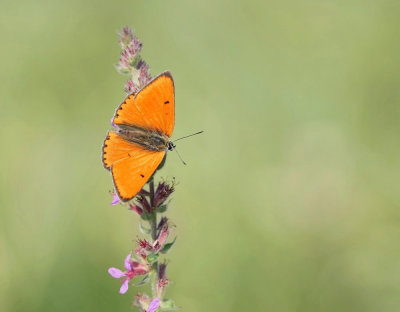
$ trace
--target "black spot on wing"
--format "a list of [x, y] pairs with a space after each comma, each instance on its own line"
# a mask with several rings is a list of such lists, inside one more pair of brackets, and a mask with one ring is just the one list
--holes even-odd
[[139, 175], [143, 178], [144, 178], [144, 175], [142, 174]]

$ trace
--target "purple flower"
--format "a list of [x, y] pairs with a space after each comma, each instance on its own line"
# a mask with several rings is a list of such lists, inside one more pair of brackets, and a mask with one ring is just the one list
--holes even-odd
[[149, 305], [147, 312], [155, 312], [158, 308], [160, 304], [160, 298], [157, 298], [153, 299]]
[[111, 201], [111, 205], [115, 205], [119, 203], [120, 201], [120, 200], [117, 194], [115, 193], [114, 192], [112, 203]]
[[122, 281], [122, 285], [120, 289], [120, 293], [123, 294], [128, 290], [128, 285], [130, 280], [134, 277], [138, 275], [143, 275], [147, 273], [148, 271], [146, 267], [138, 262], [131, 260], [131, 257], [132, 253], [130, 253], [125, 259], [124, 264], [126, 271], [122, 271], [118, 269], [113, 267], [108, 269], [108, 273], [113, 277], [118, 279], [124, 277], [125, 277]]

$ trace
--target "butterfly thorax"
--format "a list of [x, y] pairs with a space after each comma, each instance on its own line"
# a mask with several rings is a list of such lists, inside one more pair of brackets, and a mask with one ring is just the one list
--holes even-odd
[[117, 133], [127, 140], [131, 142], [139, 145], [143, 147], [148, 150], [155, 151], [164, 151], [169, 148], [170, 142], [168, 136], [159, 131], [140, 127], [132, 125], [117, 125]]

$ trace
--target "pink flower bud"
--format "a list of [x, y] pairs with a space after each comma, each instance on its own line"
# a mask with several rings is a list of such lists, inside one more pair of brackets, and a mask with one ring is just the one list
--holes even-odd
[[136, 197], [138, 205], [144, 210], [145, 210], [145, 211], [150, 213], [151, 212], [151, 208], [149, 203], [147, 199], [146, 198], [146, 197], [140, 195]]
[[142, 261], [146, 260], [147, 254], [146, 250], [140, 247], [136, 248], [134, 252], [137, 257], [138, 258], [142, 260], [140, 261]]
[[142, 47], [142, 45], [138, 39], [138, 38], [134, 37], [131, 41], [124, 49], [121, 53], [117, 67], [118, 71], [124, 74], [126, 74], [130, 73], [134, 70], [138, 70], [139, 69], [138, 65], [139, 65], [141, 61], [140, 54]]
[[133, 204], [129, 204], [129, 210], [131, 210], [137, 213], [139, 216], [142, 215], [143, 211], [143, 209], [137, 205]]
[[163, 279], [158, 280], [157, 287], [157, 296], [162, 297], [164, 294], [166, 288], [169, 283], [169, 280], [165, 278]]
[[165, 244], [169, 234], [169, 230], [168, 223], [165, 223], [163, 227], [161, 229], [158, 237], [153, 246], [154, 250], [158, 252], [158, 251], [162, 249], [162, 248]]
[[166, 278], [166, 271], [167, 265], [164, 261], [164, 263], [159, 264], [158, 271], [158, 279], [160, 280]]
[[136, 306], [137, 306], [143, 311], [147, 308], [150, 303], [150, 298], [145, 294], [138, 293], [135, 297], [135, 302], [134, 302]]
[[139, 87], [131, 80], [127, 80], [129, 81], [126, 81], [125, 85], [124, 90], [127, 94], [136, 93], [139, 89]]
[[151, 81], [151, 77], [149, 73], [149, 66], [142, 60], [141, 60], [138, 65], [138, 69], [139, 73], [138, 78], [140, 88], [144, 87], [146, 85]]
[[154, 202], [154, 206], [157, 207], [161, 206], [168, 198], [173, 192], [174, 190], [174, 185], [173, 183], [170, 185], [165, 182], [162, 182], [158, 184], [155, 194]]
[[132, 41], [133, 37], [133, 30], [126, 26], [124, 27], [123, 27], [121, 32], [118, 33], [119, 37], [120, 37], [119, 42], [122, 48], [124, 48]]
[[148, 241], [144, 239], [142, 240], [143, 239], [138, 239], [138, 243], [140, 247], [148, 251], [152, 251], [152, 249], [153, 249], [151, 245]]
[[158, 226], [157, 225], [157, 230], [160, 231], [164, 225], [168, 222], [168, 218], [164, 216], [160, 219]]

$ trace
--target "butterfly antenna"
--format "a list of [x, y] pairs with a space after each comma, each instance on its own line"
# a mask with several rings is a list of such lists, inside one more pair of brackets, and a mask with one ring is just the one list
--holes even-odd
[[175, 146], [174, 149], [176, 152], [178, 156], [184, 165], [188, 165], [186, 163], [182, 158], [176, 148]]
[[175, 142], [182, 139], [190, 137], [196, 135], [203, 133], [205, 131], [200, 131], [195, 133], [182, 137], [177, 139], [172, 142]]

